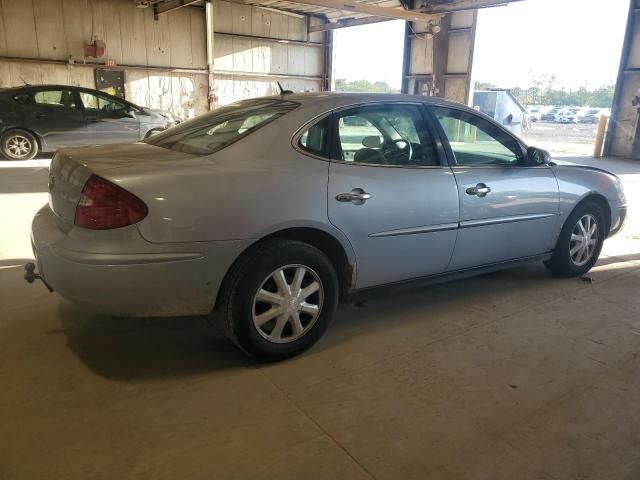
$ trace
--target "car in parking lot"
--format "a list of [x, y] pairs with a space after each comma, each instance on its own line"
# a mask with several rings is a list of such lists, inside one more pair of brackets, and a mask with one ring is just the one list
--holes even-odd
[[562, 109], [558, 107], [554, 107], [541, 114], [541, 118], [539, 118], [543, 121], [555, 121], [555, 117], [561, 110]]
[[554, 121], [558, 123], [568, 124], [569, 123], [578, 123], [578, 109], [565, 109], [555, 114]]
[[593, 109], [587, 109], [583, 116], [580, 118], [580, 122], [583, 123], [589, 123], [594, 124], [599, 122], [599, 119], [601, 114], [601, 110], [596, 108], [591, 108]]
[[238, 102], [184, 123], [139, 143], [59, 150], [52, 160], [49, 178], [49, 203], [36, 214], [31, 228], [36, 265], [27, 266], [26, 280], [43, 279], [66, 299], [119, 317], [213, 314], [229, 337], [246, 352], [270, 359], [288, 358], [312, 346], [326, 330], [339, 300], [385, 287], [417, 282], [428, 283], [484, 273], [531, 261], [542, 261], [556, 276], [573, 277], [585, 274], [597, 261], [604, 239], [621, 230], [627, 207], [620, 179], [600, 169], [554, 163], [545, 151], [526, 145], [492, 119], [461, 104], [435, 98], [402, 95], [309, 93], [281, 95]]
[[53, 152], [60, 148], [67, 147], [137, 141], [173, 126], [176, 122], [170, 113], [153, 110], [139, 106], [120, 98], [99, 91], [79, 87], [59, 85], [37, 85], [11, 88], [0, 90], [0, 152], [9, 160], [25, 160], [33, 158], [38, 152]]

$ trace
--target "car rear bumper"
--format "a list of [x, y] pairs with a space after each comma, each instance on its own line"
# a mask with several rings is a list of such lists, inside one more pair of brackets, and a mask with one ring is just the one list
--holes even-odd
[[57, 293], [69, 300], [94, 311], [117, 316], [175, 316], [207, 314], [212, 310], [219, 287], [229, 266], [243, 248], [238, 242], [202, 242], [200, 252], [193, 251], [192, 244], [172, 244], [173, 251], [158, 252], [158, 245], [149, 244], [149, 252], [139, 253], [89, 253], [71, 249], [68, 235], [59, 228], [54, 213], [46, 206], [35, 216], [32, 226], [32, 244], [39, 272]]

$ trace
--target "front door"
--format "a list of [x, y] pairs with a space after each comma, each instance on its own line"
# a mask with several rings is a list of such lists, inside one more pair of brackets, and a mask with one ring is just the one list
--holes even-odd
[[454, 177], [448, 165], [439, 165], [436, 144], [421, 106], [410, 104], [379, 104], [345, 109], [334, 114], [334, 145], [328, 185], [328, 213], [330, 221], [348, 237], [356, 253], [357, 265], [357, 287], [361, 288], [400, 281], [443, 272], [449, 263], [455, 242], [458, 218], [458, 199]]
[[78, 100], [73, 90], [57, 89], [45, 89], [34, 92], [25, 107], [29, 127], [35, 131], [43, 142], [43, 147], [49, 150], [64, 147], [71, 147], [83, 144], [85, 121], [83, 110], [77, 106]]
[[131, 110], [127, 104], [107, 95], [97, 94], [80, 90], [80, 97], [87, 117], [86, 144], [101, 144], [134, 142], [140, 140], [140, 121]]
[[467, 111], [440, 107], [432, 109], [450, 147], [449, 154], [456, 163], [452, 168], [457, 183], [460, 202], [460, 227], [449, 271], [507, 261], [546, 253], [552, 249], [557, 228], [559, 205], [559, 192], [556, 178], [548, 166], [529, 166], [523, 148], [516, 139], [488, 120]]

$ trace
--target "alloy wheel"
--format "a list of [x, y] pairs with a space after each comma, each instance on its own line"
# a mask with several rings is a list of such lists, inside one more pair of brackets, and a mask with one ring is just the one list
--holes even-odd
[[32, 151], [33, 147], [32, 143], [30, 139], [22, 135], [18, 134], [14, 134], [7, 139], [6, 144], [6, 149], [13, 157], [17, 158], [21, 158], [29, 155]]
[[254, 296], [252, 312], [253, 324], [260, 335], [269, 342], [278, 343], [287, 343], [297, 340], [309, 331], [316, 322], [320, 315], [324, 297], [324, 289], [321, 281], [317, 273], [307, 266], [296, 264], [281, 267], [272, 272], [261, 284]]
[[569, 246], [569, 252], [572, 262], [577, 266], [581, 266], [587, 263], [594, 255], [598, 241], [598, 226], [596, 218], [590, 214], [584, 214], [578, 221], [574, 227], [571, 236]]

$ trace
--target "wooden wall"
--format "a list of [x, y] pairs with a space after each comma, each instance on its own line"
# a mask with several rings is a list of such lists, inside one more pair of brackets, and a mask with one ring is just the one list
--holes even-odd
[[[324, 33], [307, 34], [307, 17], [288, 15], [248, 5], [215, 0], [214, 5], [214, 92], [216, 104], [225, 104], [239, 99], [276, 93], [278, 89], [276, 82], [280, 81], [284, 88], [296, 91], [318, 91], [322, 89], [323, 51], [321, 44], [324, 38]], [[310, 17], [311, 24], [321, 23], [321, 19]], [[307, 45], [298, 42], [308, 42], [313, 42]], [[263, 37], [268, 37], [273, 40], [267, 40]]]
[[[181, 118], [189, 118], [208, 110], [208, 82], [206, 34], [204, 8], [185, 7], [160, 16], [154, 21], [152, 8], [136, 8], [131, 0], [0, 0], [0, 87], [45, 83], [71, 84], [95, 88], [94, 65], [83, 65], [83, 45], [99, 38], [107, 44], [104, 59], [94, 61], [114, 60], [125, 72], [126, 99], [141, 105], [168, 110]], [[223, 105], [240, 99], [276, 93], [278, 80], [286, 88], [296, 91], [319, 91], [323, 85], [323, 33], [307, 34], [307, 17], [293, 16], [246, 5], [214, 0], [214, 68], [212, 96], [214, 105]], [[321, 22], [319, 18], [310, 18], [312, 25]], [[66, 64], [72, 58], [76, 65]]]
[[435, 89], [438, 96], [464, 103], [468, 102], [470, 94], [470, 81], [476, 21], [476, 11], [470, 10], [457, 12], [447, 15], [442, 21], [442, 32], [432, 35], [422, 33], [427, 31], [429, 26], [424, 23], [411, 22], [412, 31], [410, 31], [407, 76], [405, 82], [407, 94], [419, 94], [418, 85], [419, 80], [435, 81]]

